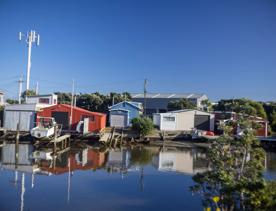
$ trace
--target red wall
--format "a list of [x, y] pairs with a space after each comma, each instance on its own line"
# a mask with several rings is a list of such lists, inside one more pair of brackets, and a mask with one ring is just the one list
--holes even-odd
[[[76, 108], [78, 107], [73, 107], [72, 127], [73, 130], [75, 130], [78, 123], [81, 119], [83, 115], [92, 116], [94, 116], [94, 121], [89, 121], [89, 132], [97, 132], [105, 128], [106, 124], [106, 115], [88, 111], [81, 109]], [[52, 117], [52, 112], [67, 112], [68, 114], [68, 119], [70, 119], [71, 106], [69, 105], [58, 104], [58, 105], [53, 106], [45, 108], [40, 112], [37, 113], [37, 116], [48, 117]]]

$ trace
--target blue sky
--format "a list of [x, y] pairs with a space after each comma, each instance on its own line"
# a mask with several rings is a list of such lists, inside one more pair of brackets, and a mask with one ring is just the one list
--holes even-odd
[[55, 91], [63, 91], [70, 92], [72, 79], [76, 80], [76, 91], [84, 93], [97, 91], [107, 93], [111, 91], [122, 92], [143, 92], [143, 79], [148, 78], [148, 91], [150, 92], [205, 93], [213, 100], [224, 98], [232, 98], [245, 97], [257, 100], [276, 100], [276, 0], [192, 0], [174, 1], [150, 0], [70, 1], [22, 1], [0, 0], [0, 25], [1, 29], [0, 38], [0, 90], [4, 90], [9, 97], [17, 97], [18, 81], [20, 74], [26, 75], [27, 59], [27, 49], [26, 44], [18, 41], [18, 31], [26, 32], [33, 29], [39, 32], [41, 37], [41, 46], [32, 48], [31, 87], [35, 87], [35, 82], [39, 82], [40, 93], [47, 93]]

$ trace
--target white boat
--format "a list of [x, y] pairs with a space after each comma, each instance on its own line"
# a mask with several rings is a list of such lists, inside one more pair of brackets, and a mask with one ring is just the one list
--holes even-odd
[[57, 131], [57, 134], [59, 134], [61, 130], [61, 128], [58, 128], [58, 127], [57, 123], [56, 123], [54, 118], [50, 117], [38, 117], [38, 122], [37, 126], [32, 129], [31, 130], [30, 132], [32, 136], [38, 139], [49, 138], [53, 137], [55, 133], [55, 127]]

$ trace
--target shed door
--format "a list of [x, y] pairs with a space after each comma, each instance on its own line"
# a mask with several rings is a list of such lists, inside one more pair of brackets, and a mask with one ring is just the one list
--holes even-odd
[[127, 115], [123, 113], [121, 114], [111, 114], [110, 117], [110, 125], [113, 127], [127, 127]]
[[52, 117], [56, 119], [55, 120], [58, 124], [62, 124], [62, 128], [64, 129], [68, 129], [69, 127], [69, 113], [67, 112], [52, 112]]
[[200, 130], [204, 130], [209, 131], [210, 129], [210, 116], [208, 115], [195, 115], [195, 123], [194, 127]]
[[0, 127], [3, 127], [3, 123], [4, 117], [3, 119], [4, 115], [4, 112], [2, 111], [4, 110], [0, 111]]

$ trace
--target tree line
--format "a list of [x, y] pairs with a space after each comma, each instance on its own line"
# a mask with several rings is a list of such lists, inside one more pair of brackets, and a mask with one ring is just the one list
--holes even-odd
[[[224, 99], [220, 100], [217, 104], [212, 105], [210, 101], [206, 100], [202, 101], [203, 110], [208, 111], [234, 112], [247, 115], [260, 117], [269, 121], [272, 131], [276, 132], [276, 102], [264, 103], [266, 102], [259, 102], [244, 98], [240, 98], [242, 99]], [[168, 110], [194, 109], [197, 108], [195, 107], [197, 106], [187, 99], [182, 99], [178, 100], [169, 102], [168, 106]]]
[[[109, 94], [103, 95], [105, 94], [101, 94], [98, 92], [94, 92], [96, 93], [83, 94], [79, 94], [75, 96], [75, 100], [76, 106], [77, 106], [84, 109], [96, 112], [108, 113], [109, 109], [109, 107], [120, 102], [126, 101], [130, 101], [131, 97], [130, 93], [126, 92], [122, 93], [118, 93], [112, 92]], [[71, 104], [71, 94], [69, 93], [56, 92], [55, 94], [58, 96], [58, 102], [64, 104]]]
[[[259, 102], [244, 98], [239, 99], [223, 99], [219, 101], [214, 106], [209, 100], [205, 100], [201, 102], [203, 106], [203, 110], [208, 111], [223, 111], [221, 112], [232, 111], [237, 113], [241, 113], [254, 116], [258, 116], [268, 120], [270, 124], [272, 131], [276, 132], [276, 102], [264, 103], [266, 102]], [[105, 95], [98, 92], [93, 93], [76, 94], [75, 99], [76, 106], [92, 111], [99, 112], [108, 113], [108, 107], [114, 104], [116, 104], [125, 100], [127, 101], [131, 100], [131, 96], [129, 92], [119, 93], [112, 92]], [[170, 111], [184, 109], [196, 109], [196, 105], [192, 102], [187, 99], [182, 99], [169, 102], [167, 109]], [[65, 104], [71, 104], [71, 93], [55, 92], [58, 96], [58, 102]], [[26, 91], [22, 93], [22, 102], [24, 102], [26, 94], [28, 96], [35, 95], [35, 91], [31, 90]], [[7, 103], [12, 104], [18, 103], [18, 101], [16, 100], [7, 99]]]

